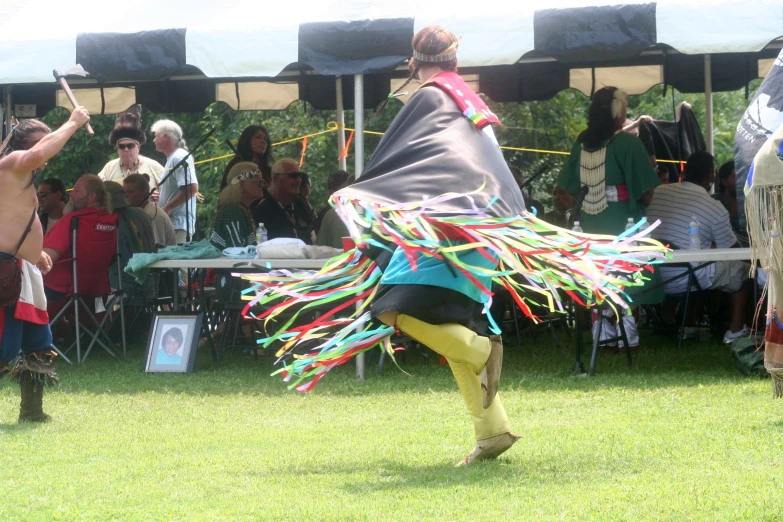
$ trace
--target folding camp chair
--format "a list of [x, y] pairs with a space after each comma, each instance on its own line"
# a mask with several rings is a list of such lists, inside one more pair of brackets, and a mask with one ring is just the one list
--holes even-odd
[[[109, 284], [109, 268], [118, 252], [117, 231], [117, 215], [95, 213], [71, 217], [71, 229], [72, 281], [67, 301], [51, 322], [52, 326], [62, 319], [66, 312], [72, 308], [75, 321], [76, 340], [63, 352], [68, 353], [75, 345], [77, 354], [77, 363], [83, 363], [96, 343], [101, 345], [110, 355], [117, 357], [112, 349], [114, 345], [104, 327], [116, 303], [120, 306], [122, 348], [123, 356], [126, 352], [124, 313], [124, 304], [122, 298], [121, 277], [120, 287], [116, 292], [112, 291]], [[98, 299], [105, 300], [103, 318], [99, 321], [93, 311]], [[81, 336], [86, 336], [89, 341], [87, 349], [82, 356]], [[91, 321], [89, 325], [83, 319]]]
[[[705, 263], [670, 263], [665, 266], [675, 268], [683, 268], [685, 272], [662, 283], [666, 284], [670, 282], [683, 277], [687, 278], [685, 292], [666, 294], [667, 298], [676, 297], [682, 306], [682, 314], [681, 321], [678, 332], [678, 349], [681, 349], [685, 335], [685, 331], [691, 299], [704, 291], [700, 285], [696, 276], [697, 271], [713, 263], [711, 262]], [[662, 242], [668, 245], [671, 250], [680, 250], [673, 242], [664, 239]]]

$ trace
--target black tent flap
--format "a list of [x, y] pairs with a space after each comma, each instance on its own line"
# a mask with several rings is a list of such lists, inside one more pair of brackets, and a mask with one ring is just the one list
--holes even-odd
[[413, 18], [399, 18], [355, 21], [304, 23], [300, 25], [299, 36], [299, 62], [307, 64], [321, 75], [344, 75], [363, 74], [392, 69], [410, 57], [414, 23]]
[[590, 62], [598, 60], [615, 60], [634, 56], [657, 44], [656, 29], [656, 9], [654, 3], [607, 6], [598, 6], [558, 9], [545, 9], [536, 11], [534, 15], [535, 39], [535, 52], [552, 56], [562, 62], [567, 63], [577, 61]]
[[76, 45], [76, 59], [92, 77], [104, 81], [142, 81], [166, 79], [186, 65], [185, 29], [168, 29], [130, 33], [82, 33], [77, 36]]

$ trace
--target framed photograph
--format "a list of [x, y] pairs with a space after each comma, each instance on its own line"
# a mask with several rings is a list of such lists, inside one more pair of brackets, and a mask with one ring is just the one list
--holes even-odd
[[149, 334], [144, 368], [145, 372], [166, 372], [189, 373], [193, 371], [197, 347], [200, 335], [203, 313], [193, 314], [173, 312], [157, 312], [153, 318]]

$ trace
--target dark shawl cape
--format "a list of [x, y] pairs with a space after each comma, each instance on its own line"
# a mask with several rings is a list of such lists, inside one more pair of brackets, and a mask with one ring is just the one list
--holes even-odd
[[[464, 116], [454, 100], [438, 86], [428, 85], [419, 89], [404, 106], [392, 123], [376, 149], [364, 172], [356, 183], [336, 193], [342, 197], [386, 204], [422, 201], [423, 196], [435, 197], [447, 192], [468, 193], [478, 189], [486, 182], [482, 191], [472, 196], [478, 208], [486, 207], [494, 197], [498, 198], [487, 211], [494, 217], [508, 217], [519, 214], [525, 207], [522, 195], [505, 161], [497, 143], [485, 132], [479, 129]], [[456, 215], [470, 204], [464, 197], [434, 206], [446, 214]]]
[[[481, 209], [490, 205], [488, 212], [492, 217], [511, 217], [525, 210], [523, 197], [496, 142], [487, 131], [481, 129], [467, 119], [451, 96], [436, 84], [428, 84], [419, 89], [406, 104], [392, 123], [379, 144], [358, 183], [338, 192], [338, 197], [354, 198], [366, 202], [387, 204], [417, 202], [449, 192], [468, 193], [475, 191], [485, 184], [481, 191], [472, 195], [475, 205]], [[430, 323], [456, 322], [466, 324], [483, 332], [485, 324], [479, 320], [483, 306], [457, 291], [427, 284], [406, 284], [401, 286], [381, 285], [372, 306], [374, 316], [391, 309]], [[433, 205], [434, 209], [446, 215], [460, 215], [462, 210], [473, 205], [465, 198], [458, 198]], [[391, 257], [391, 252], [382, 252], [375, 260], [383, 269]], [[468, 284], [468, 280], [460, 277], [461, 284]]]

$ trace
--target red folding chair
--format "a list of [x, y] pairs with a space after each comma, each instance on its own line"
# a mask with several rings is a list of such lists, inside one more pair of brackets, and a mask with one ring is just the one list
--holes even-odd
[[[112, 291], [109, 282], [109, 269], [118, 253], [117, 230], [117, 215], [96, 212], [79, 216], [71, 217], [71, 258], [73, 276], [66, 303], [51, 322], [53, 326], [72, 308], [75, 321], [76, 339], [65, 352], [70, 351], [75, 345], [77, 352], [77, 362], [83, 363], [96, 343], [101, 345], [110, 355], [117, 357], [112, 349], [115, 345], [104, 328], [106, 321], [110, 317], [115, 304], [119, 304], [121, 325], [122, 351], [126, 354], [124, 315], [121, 282], [118, 290]], [[99, 312], [92, 312], [98, 299], [105, 300], [104, 309], [101, 320], [98, 319]], [[81, 340], [83, 335], [88, 336], [89, 340], [88, 348], [82, 357]], [[87, 317], [81, 318], [81, 312], [85, 313]], [[82, 319], [89, 319], [89, 325]], [[119, 262], [116, 269], [120, 271]]]

